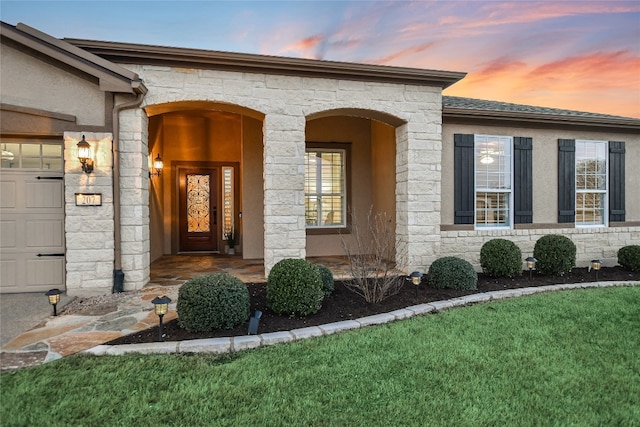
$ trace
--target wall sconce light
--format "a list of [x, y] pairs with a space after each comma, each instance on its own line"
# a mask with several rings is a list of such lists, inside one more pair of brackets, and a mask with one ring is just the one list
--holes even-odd
[[57, 316], [57, 304], [58, 304], [60, 300], [60, 296], [63, 292], [58, 289], [52, 289], [48, 291], [45, 294], [48, 298], [49, 303], [53, 306], [53, 316]]
[[529, 280], [532, 280], [532, 270], [535, 269], [536, 263], [537, 263], [537, 259], [533, 257], [530, 257], [526, 258], [527, 265], [529, 272]]
[[94, 163], [91, 157], [91, 146], [85, 139], [84, 134], [81, 141], [77, 145], [77, 149], [78, 149], [77, 153], [78, 159], [82, 165], [82, 169], [85, 173], [89, 174], [93, 171], [94, 167]]
[[420, 285], [423, 275], [421, 272], [415, 271], [410, 274], [409, 278], [411, 279], [413, 285], [415, 285], [415, 290], [417, 296], [418, 293], [418, 286]]
[[168, 306], [172, 299], [166, 296], [156, 297], [151, 301], [154, 305], [155, 314], [159, 316], [159, 324], [158, 337], [158, 341], [163, 342], [163, 336], [162, 332], [163, 326], [163, 317], [168, 311]]
[[602, 265], [602, 261], [599, 259], [595, 259], [591, 261], [591, 267], [594, 271], [595, 270], [596, 281], [600, 280], [599, 279], [599, 270], [601, 269]]
[[159, 152], [157, 156], [154, 160], [153, 163], [153, 172], [149, 170], [149, 177], [156, 176], [161, 176], [162, 171], [163, 167], [163, 163], [162, 158], [161, 159]]

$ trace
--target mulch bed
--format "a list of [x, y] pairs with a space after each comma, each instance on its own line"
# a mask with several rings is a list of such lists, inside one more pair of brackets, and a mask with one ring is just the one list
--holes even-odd
[[[399, 293], [378, 304], [367, 304], [363, 298], [346, 288], [342, 282], [337, 281], [332, 295], [324, 300], [322, 309], [317, 313], [303, 318], [279, 315], [266, 308], [266, 283], [248, 283], [251, 303], [251, 314], [256, 310], [262, 311], [258, 333], [277, 332], [347, 320], [383, 313], [423, 303], [449, 299], [476, 293], [544, 285], [595, 282], [595, 271], [589, 272], [587, 268], [574, 268], [572, 272], [561, 277], [534, 275], [530, 281], [527, 271], [519, 278], [493, 278], [478, 274], [478, 291], [467, 291], [429, 288], [425, 281], [416, 289], [408, 280]], [[204, 333], [191, 333], [179, 327], [176, 319], [163, 325], [164, 341], [174, 341], [247, 335], [248, 322], [235, 328]], [[158, 331], [156, 327], [107, 342], [111, 345], [155, 342], [158, 338]], [[619, 281], [640, 280], [640, 272], [633, 273], [618, 267], [600, 269], [599, 281]]]

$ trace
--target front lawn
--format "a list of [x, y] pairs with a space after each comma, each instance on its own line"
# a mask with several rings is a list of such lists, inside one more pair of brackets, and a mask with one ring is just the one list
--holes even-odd
[[472, 306], [346, 333], [227, 356], [186, 355], [128, 356], [113, 357], [77, 356], [0, 376], [1, 426], [191, 426], [214, 425], [243, 426], [387, 426], [572, 425], [589, 426], [612, 425], [640, 425], [640, 286], [567, 291]]

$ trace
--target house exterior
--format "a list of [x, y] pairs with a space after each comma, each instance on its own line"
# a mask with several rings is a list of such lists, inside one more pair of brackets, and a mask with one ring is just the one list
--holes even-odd
[[[125, 290], [139, 289], [149, 281], [150, 263], [164, 255], [193, 251], [224, 254], [232, 232], [237, 254], [246, 259], [264, 259], [265, 275], [279, 259], [343, 254], [354, 223], [365, 224], [368, 211], [387, 214], [403, 253], [396, 258], [403, 271], [424, 270], [437, 258], [448, 254], [464, 257], [478, 267], [479, 252], [483, 242], [497, 236], [514, 240], [526, 254], [542, 234], [567, 234], [578, 245], [578, 263], [584, 265], [595, 256], [614, 266], [618, 247], [640, 241], [639, 173], [628, 167], [640, 161], [640, 120], [635, 119], [442, 96], [442, 90], [463, 78], [465, 73], [299, 59], [84, 40], [58, 40], [27, 26], [1, 23], [1, 135], [2, 292], [39, 291], [59, 286], [72, 295], [106, 293], [121, 284]], [[92, 147], [87, 163], [80, 164], [78, 145], [84, 140]], [[163, 168], [153, 167], [161, 157]]]

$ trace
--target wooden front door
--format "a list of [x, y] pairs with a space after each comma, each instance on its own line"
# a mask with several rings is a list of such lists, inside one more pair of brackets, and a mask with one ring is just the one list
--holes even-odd
[[183, 252], [198, 251], [218, 251], [217, 214], [217, 168], [199, 168], [197, 169], [181, 169], [179, 176], [179, 201], [180, 241], [179, 250]]

